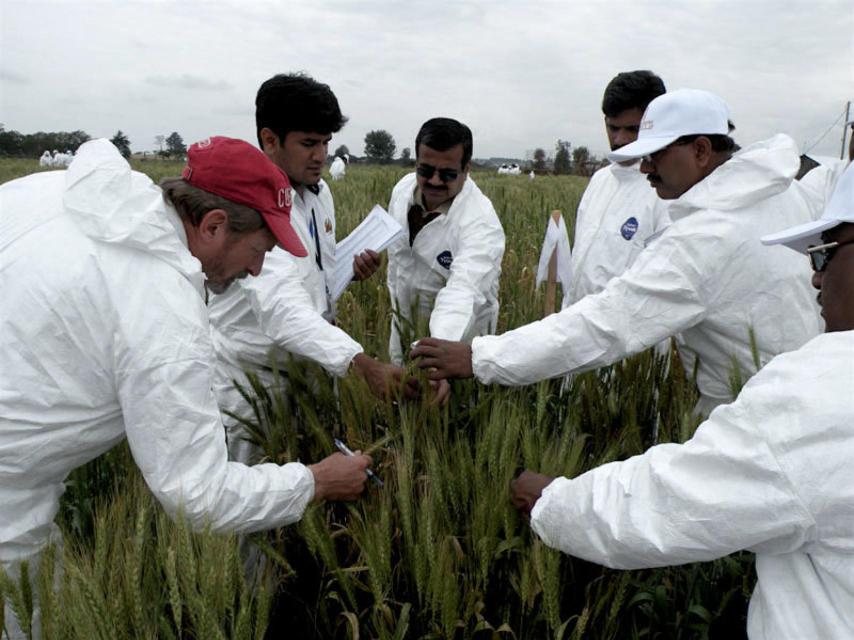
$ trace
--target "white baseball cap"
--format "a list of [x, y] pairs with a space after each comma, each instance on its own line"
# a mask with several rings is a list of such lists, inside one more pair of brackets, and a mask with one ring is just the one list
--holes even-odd
[[729, 131], [730, 109], [724, 100], [711, 92], [693, 89], [679, 89], [659, 96], [650, 102], [642, 117], [637, 140], [610, 153], [608, 157], [612, 162], [622, 162], [636, 159], [663, 149], [682, 136], [699, 134], [718, 135], [727, 135]]
[[854, 223], [854, 163], [850, 163], [842, 174], [828, 203], [819, 219], [773, 234], [762, 237], [761, 242], [767, 245], [782, 244], [797, 251], [804, 251], [810, 246], [815, 246], [822, 243], [821, 237], [822, 233], [843, 223]]

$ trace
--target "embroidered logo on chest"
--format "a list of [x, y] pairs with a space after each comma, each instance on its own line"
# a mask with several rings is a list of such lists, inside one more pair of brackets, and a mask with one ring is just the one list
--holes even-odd
[[635, 217], [630, 217], [623, 223], [620, 229], [620, 233], [625, 240], [631, 240], [638, 230], [639, 224]]
[[444, 268], [449, 270], [453, 261], [453, 256], [449, 250], [445, 250], [436, 256], [437, 262]]

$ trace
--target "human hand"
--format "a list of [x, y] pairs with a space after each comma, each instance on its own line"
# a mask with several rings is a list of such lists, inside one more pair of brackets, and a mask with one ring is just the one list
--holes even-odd
[[[408, 399], [414, 399], [420, 396], [420, 387], [416, 378], [411, 376], [407, 378], [405, 370], [401, 367], [381, 362], [362, 353], [355, 356], [352, 362], [354, 372], [362, 378], [376, 397], [384, 399], [397, 394], [402, 390], [404, 397]], [[403, 382], [406, 377], [406, 383]]]
[[429, 380], [428, 382], [432, 391], [433, 391], [434, 396], [430, 403], [431, 406], [445, 406], [450, 398], [451, 389], [450, 384], [445, 378], [441, 380]]
[[543, 489], [554, 480], [554, 478], [528, 470], [524, 470], [521, 474], [511, 481], [511, 502], [515, 508], [527, 515], [529, 515], [535, 504], [542, 494]]
[[373, 463], [372, 458], [357, 451], [354, 456], [346, 456], [341, 453], [335, 453], [314, 464], [307, 466], [314, 476], [315, 486], [314, 501], [339, 500], [348, 501], [357, 499], [363, 492], [368, 478], [366, 471]]
[[417, 363], [418, 368], [427, 369], [427, 377], [431, 380], [438, 380], [450, 378], [469, 378], [473, 376], [471, 346], [464, 343], [426, 337], [417, 341], [410, 353], [411, 358], [421, 358]]
[[358, 255], [355, 255], [353, 260], [354, 280], [360, 281], [370, 278], [379, 268], [381, 264], [381, 255], [372, 250], [368, 249]]

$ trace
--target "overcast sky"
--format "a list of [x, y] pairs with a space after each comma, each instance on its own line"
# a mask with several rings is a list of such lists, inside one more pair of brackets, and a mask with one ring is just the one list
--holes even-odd
[[558, 137], [586, 147], [599, 156], [607, 151], [600, 107], [603, 88], [618, 71], [647, 68], [661, 75], [669, 89], [688, 87], [713, 90], [729, 102], [742, 146], [781, 131], [791, 134], [804, 150], [828, 131], [812, 153], [839, 156], [845, 102], [854, 98], [854, 0], [574, 0], [565, 2], [363, 1], [214, 2], [18, 2], [0, 0], [0, 123], [23, 133], [83, 129], [92, 136], [112, 136], [119, 128], [129, 136], [132, 150], [155, 149], [154, 136], [178, 131], [187, 143], [218, 133], [254, 141], [254, 95], [260, 83], [275, 73], [302, 70], [331, 86], [350, 121], [332, 141], [332, 149], [343, 143], [361, 155], [366, 131], [382, 128], [392, 132], [399, 150], [412, 144], [419, 125], [429, 117], [444, 115], [460, 119], [474, 130], [475, 157], [524, 157], [538, 146], [552, 151]]

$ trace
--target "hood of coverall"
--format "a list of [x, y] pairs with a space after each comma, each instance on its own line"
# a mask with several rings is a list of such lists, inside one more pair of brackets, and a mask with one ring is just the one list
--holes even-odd
[[82, 145], [65, 175], [66, 188], [63, 199], [63, 204], [83, 233], [94, 240], [126, 246], [145, 251], [168, 263], [186, 277], [203, 296], [204, 278], [200, 262], [188, 251], [185, 232], [178, 216], [171, 207], [164, 202], [161, 190], [145, 175], [134, 171], [114, 146], [107, 139], [97, 139]]

